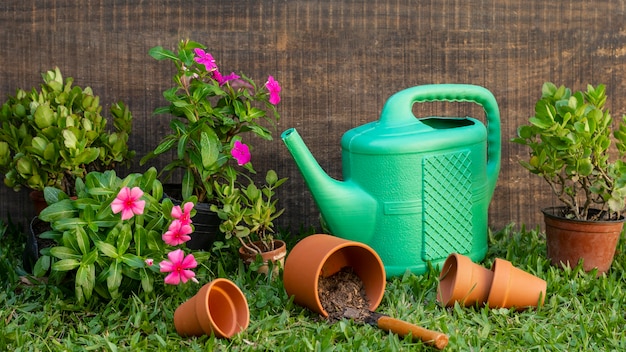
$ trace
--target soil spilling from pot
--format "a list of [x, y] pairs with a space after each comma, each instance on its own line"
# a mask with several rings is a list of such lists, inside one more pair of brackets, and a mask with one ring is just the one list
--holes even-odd
[[347, 317], [351, 318], [358, 322], [367, 322], [371, 315], [369, 308], [369, 301], [367, 297], [363, 283], [359, 277], [353, 271], [352, 267], [344, 267], [339, 272], [327, 277], [319, 277], [318, 292], [321, 304], [329, 315], [328, 320], [332, 323]]

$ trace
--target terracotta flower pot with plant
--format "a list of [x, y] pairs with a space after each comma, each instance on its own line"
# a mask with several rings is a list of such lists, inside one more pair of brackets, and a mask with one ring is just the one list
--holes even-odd
[[[529, 124], [518, 128], [518, 137], [511, 141], [530, 147], [529, 159], [520, 161], [522, 166], [545, 180], [563, 206], [556, 208], [547, 208], [543, 210], [546, 225], [547, 253], [553, 265], [577, 265], [582, 259], [585, 272], [596, 268], [600, 274], [606, 271], [611, 265], [616, 244], [624, 222], [623, 212], [626, 204], [626, 163], [623, 159], [626, 154], [626, 117], [622, 118], [613, 130], [614, 122], [606, 107], [605, 85], [587, 86], [587, 90], [574, 92], [563, 86], [557, 88], [553, 83], [547, 82], [542, 86], [542, 95], [535, 105], [535, 115], [529, 118]], [[595, 228], [614, 225], [614, 229], [597, 231], [579, 230], [584, 222]], [[611, 144], [614, 139], [619, 158], [612, 160]], [[611, 248], [598, 250], [600, 243]], [[569, 232], [569, 228], [575, 228], [575, 232]], [[561, 248], [565, 243], [570, 248]], [[594, 245], [581, 245], [587, 242]], [[603, 259], [594, 257], [599, 254]]]
[[236, 181], [237, 174], [231, 171], [226, 174], [228, 182], [223, 184], [216, 182], [214, 189], [217, 195], [218, 204], [211, 206], [211, 210], [216, 212], [222, 221], [219, 228], [227, 240], [233, 240], [240, 245], [239, 253], [245, 264], [250, 265], [256, 262], [257, 255], [261, 257], [261, 263], [257, 271], [268, 274], [268, 263], [272, 263], [274, 275], [278, 274], [278, 269], [284, 266], [284, 261], [287, 251], [285, 242], [274, 238], [274, 226], [273, 221], [283, 213], [284, 209], [276, 209], [275, 189], [285, 182], [287, 178], [279, 179], [275, 171], [269, 170], [266, 175], [265, 182], [259, 189], [252, 180], [246, 187]]
[[[276, 107], [280, 100], [280, 84], [270, 75], [264, 85], [260, 85], [242, 73], [222, 74], [213, 57], [202, 44], [189, 40], [179, 41], [177, 53], [159, 46], [150, 49], [149, 55], [157, 60], [167, 60], [174, 64], [176, 70], [173, 78], [174, 86], [165, 90], [163, 94], [169, 105], [155, 109], [154, 114], [171, 116], [171, 132], [163, 138], [156, 148], [141, 160], [141, 165], [172, 150], [175, 158], [163, 169], [166, 182], [174, 170], [182, 170], [181, 198], [185, 201], [193, 201], [200, 212], [209, 211], [210, 206], [220, 204], [220, 196], [216, 191], [217, 186], [228, 183], [228, 174], [250, 176], [256, 173], [252, 165], [251, 148], [252, 135], [267, 140], [272, 140], [272, 131], [263, 124], [274, 126], [280, 117]], [[196, 235], [216, 237], [216, 234], [204, 234], [196, 233]]]
[[49, 186], [58, 188], [71, 195], [77, 178], [81, 178], [91, 171], [102, 171], [126, 164], [134, 157], [134, 152], [129, 150], [127, 143], [131, 131], [132, 115], [125, 105], [119, 101], [110, 108], [113, 119], [114, 131], [109, 131], [106, 118], [101, 115], [102, 108], [99, 103], [99, 99], [88, 86], [84, 89], [73, 85], [73, 78], [63, 78], [59, 68], [42, 74], [44, 82], [38, 90], [34, 88], [29, 92], [20, 89], [4, 103], [0, 109], [0, 173], [4, 174], [4, 184], [17, 191], [24, 187], [30, 189], [37, 213], [46, 206], [42, 193], [45, 187]]

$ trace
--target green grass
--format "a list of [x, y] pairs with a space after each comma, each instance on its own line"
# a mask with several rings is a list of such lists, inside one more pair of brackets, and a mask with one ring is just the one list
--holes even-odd
[[[207, 336], [196, 338], [182, 338], [176, 334], [173, 324], [175, 308], [195, 293], [200, 286], [193, 286], [186, 290], [171, 289], [146, 301], [133, 297], [117, 301], [93, 303], [86, 306], [75, 306], [71, 293], [46, 284], [26, 285], [18, 278], [23, 240], [18, 227], [3, 222], [0, 227], [0, 350], [25, 351], [95, 350], [100, 351], [241, 351], [283, 350], [288, 351], [399, 351], [431, 349], [420, 342], [398, 337], [373, 327], [345, 320], [330, 325], [314, 313], [296, 305], [286, 295], [281, 281], [248, 272], [230, 252], [214, 253], [204, 268], [204, 282], [216, 277], [225, 277], [234, 281], [247, 296], [251, 317], [250, 327], [229, 341]], [[594, 273], [584, 273], [578, 268], [563, 270], [550, 266], [545, 257], [545, 243], [541, 234], [534, 230], [517, 231], [511, 226], [490, 235], [490, 248], [483, 264], [489, 268], [496, 257], [504, 258], [521, 268], [547, 280], [548, 290], [545, 304], [541, 309], [518, 312], [507, 309], [490, 309], [486, 307], [459, 307], [443, 308], [436, 303], [437, 272], [432, 271], [420, 276], [409, 274], [388, 281], [386, 293], [378, 311], [449, 335], [450, 341], [447, 350], [460, 351], [626, 350], [626, 340], [622, 339], [626, 318], [623, 308], [626, 304], [624, 240], [620, 241], [618, 252], [611, 270], [606, 275], [596, 278]], [[296, 238], [291, 237], [288, 242], [292, 246]]]

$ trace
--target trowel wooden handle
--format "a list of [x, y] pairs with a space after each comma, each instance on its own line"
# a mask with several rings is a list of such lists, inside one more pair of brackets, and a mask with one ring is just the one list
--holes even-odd
[[425, 343], [433, 346], [440, 350], [446, 347], [448, 343], [448, 336], [440, 332], [429, 330], [407, 322], [386, 316], [383, 316], [378, 319], [377, 324], [379, 328], [388, 331], [390, 331], [403, 337], [411, 333], [412, 337], [418, 338]]

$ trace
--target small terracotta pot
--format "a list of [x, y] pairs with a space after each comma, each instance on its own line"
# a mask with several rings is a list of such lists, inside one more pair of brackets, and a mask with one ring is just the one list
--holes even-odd
[[546, 227], [546, 233], [547, 255], [553, 266], [575, 266], [582, 259], [582, 266], [584, 271], [590, 271], [596, 267], [599, 275], [608, 271], [612, 264], [617, 244], [624, 225], [624, 220], [608, 221], [586, 221], [562, 218], [557, 215], [562, 207], [546, 208], [542, 210]]
[[177, 308], [174, 315], [174, 323], [178, 334], [184, 337], [191, 336], [214, 335], [221, 338], [230, 338], [248, 327], [250, 315], [246, 298], [240, 289], [230, 280], [218, 278], [203, 286], [198, 293]]
[[351, 267], [356, 275], [361, 279], [369, 302], [369, 311], [375, 311], [382, 299], [386, 284], [386, 278], [383, 264], [377, 253], [370, 247], [361, 243], [323, 234], [315, 234], [302, 239], [290, 252], [286, 260], [283, 275], [284, 288], [289, 296], [294, 296], [294, 302], [328, 318], [328, 312], [322, 307], [319, 297], [319, 276], [327, 277], [336, 273], [345, 267]]
[[547, 285], [546, 281], [515, 267], [509, 262], [497, 257], [490, 271], [472, 262], [470, 258], [459, 254], [451, 254], [444, 263], [440, 277], [437, 300], [446, 306], [451, 306], [458, 301], [461, 305], [468, 306], [476, 304], [486, 304], [491, 308], [510, 308], [514, 307], [519, 310], [543, 304], [546, 295]]
[[[274, 263], [272, 272], [274, 276], [278, 274], [279, 267], [284, 267], [285, 258], [287, 253], [287, 248], [285, 242], [281, 240], [274, 240], [274, 250], [260, 253], [264, 264], [257, 270], [259, 273], [268, 274], [269, 270], [268, 262]], [[239, 253], [240, 257], [246, 265], [249, 265], [255, 261], [257, 253], [251, 253], [244, 247], [239, 247]], [[261, 242], [253, 242], [257, 247], [262, 248]]]
[[508, 308], [515, 307], [520, 310], [530, 307], [542, 306], [545, 299], [547, 287], [546, 281], [515, 267], [508, 261], [498, 258], [496, 258], [492, 268], [493, 273], [493, 279], [487, 302], [490, 308]]
[[29, 193], [29, 196], [33, 204], [34, 210], [35, 208], [36, 215], [39, 215], [43, 209], [45, 209], [48, 205], [45, 199], [43, 191], [35, 190], [34, 190]]
[[481, 304], [486, 301], [492, 284], [493, 276], [493, 272], [480, 265], [473, 263], [469, 257], [454, 253], [449, 256], [444, 263], [439, 278], [439, 283], [437, 295], [437, 300], [445, 306], [452, 306], [456, 302], [464, 306], [471, 306], [477, 303]]

